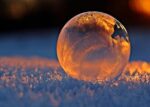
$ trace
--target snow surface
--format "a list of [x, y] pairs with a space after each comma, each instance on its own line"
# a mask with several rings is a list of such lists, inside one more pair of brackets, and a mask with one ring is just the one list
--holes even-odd
[[[63, 70], [62, 70], [57, 61], [53, 60], [49, 60], [44, 58], [34, 58], [12, 57], [1, 57], [0, 60], [0, 107], [150, 107], [150, 74], [148, 71], [140, 72], [141, 67], [147, 62], [137, 62], [129, 63], [126, 70], [119, 79], [111, 83], [92, 83], [76, 80], [67, 76]], [[147, 68], [150, 68], [150, 64], [147, 63]], [[137, 66], [132, 67], [136, 64]]]

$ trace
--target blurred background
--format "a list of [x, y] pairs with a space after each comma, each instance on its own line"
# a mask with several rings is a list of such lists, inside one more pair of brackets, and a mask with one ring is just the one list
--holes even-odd
[[39, 56], [46, 57], [52, 59], [56, 59], [56, 42], [60, 31], [63, 26], [69, 19], [78, 14], [82, 12], [89, 11], [99, 11], [107, 13], [113, 16], [119, 20], [127, 28], [129, 35], [132, 47], [131, 56], [130, 60], [141, 60], [150, 61], [150, 48], [149, 50], [150, 44], [150, 0], [85, 0], [28, 0], [0, 0], [0, 56]]

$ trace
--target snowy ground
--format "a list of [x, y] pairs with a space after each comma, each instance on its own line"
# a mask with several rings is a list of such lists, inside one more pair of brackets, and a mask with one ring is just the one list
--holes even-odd
[[[118, 80], [111, 83], [102, 83], [104, 84], [96, 83], [90, 83], [73, 79], [67, 76], [61, 68], [58, 63], [56, 59], [55, 46], [57, 37], [53, 38], [49, 37], [45, 38], [40, 37], [22, 38], [14, 38], [10, 36], [10, 38], [2, 38], [0, 41], [0, 77], [0, 107], [62, 107], [150, 107], [150, 63], [138, 61], [129, 63], [125, 71]], [[150, 49], [148, 49], [150, 45], [149, 39], [150, 40], [149, 36], [145, 39], [141, 36], [133, 36], [135, 35], [146, 34], [150, 34], [150, 32], [142, 33], [135, 31], [136, 33], [131, 32], [132, 52], [131, 57], [131, 61], [136, 60], [141, 60], [150, 61]], [[48, 35], [47, 31], [39, 33], [18, 33], [14, 35]], [[32, 57], [34, 56], [41, 56], [39, 57]], [[20, 56], [25, 56], [23, 57], [17, 57]], [[8, 56], [10, 57], [3, 57]]]
[[[59, 65], [57, 61], [44, 59], [45, 58], [28, 58], [8, 57], [0, 58], [0, 107], [58, 107], [150, 107], [150, 74], [148, 71], [140, 72], [144, 63], [145, 62], [134, 62], [138, 65], [133, 67], [131, 63], [128, 65], [127, 69], [120, 78], [112, 83], [90, 83], [73, 79], [67, 76], [64, 72]], [[150, 69], [150, 63], [145, 66]]]

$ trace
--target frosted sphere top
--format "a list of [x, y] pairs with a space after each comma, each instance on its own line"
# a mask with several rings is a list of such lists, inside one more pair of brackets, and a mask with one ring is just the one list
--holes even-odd
[[60, 33], [59, 36], [57, 43], [57, 53], [58, 59], [62, 67], [67, 74], [72, 77], [79, 80], [90, 81], [106, 81], [114, 79], [118, 77], [124, 69], [127, 63], [128, 63], [130, 52], [130, 43], [129, 41], [127, 32], [124, 26], [118, 21], [113, 17], [107, 14], [100, 12], [86, 12], [78, 15], [74, 17], [65, 24]]

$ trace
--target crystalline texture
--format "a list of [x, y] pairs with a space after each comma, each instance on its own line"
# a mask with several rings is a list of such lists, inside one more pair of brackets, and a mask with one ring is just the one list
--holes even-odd
[[111, 16], [107, 14], [99, 12], [86, 12], [78, 15], [74, 17], [69, 21], [67, 23], [63, 28], [60, 33], [58, 40], [57, 47], [57, 53], [60, 64], [67, 74], [74, 78], [81, 80], [88, 81], [104, 81], [111, 80], [118, 77], [121, 73], [126, 65], [128, 61], [130, 52], [130, 45], [127, 32], [126, 30], [121, 23]]

